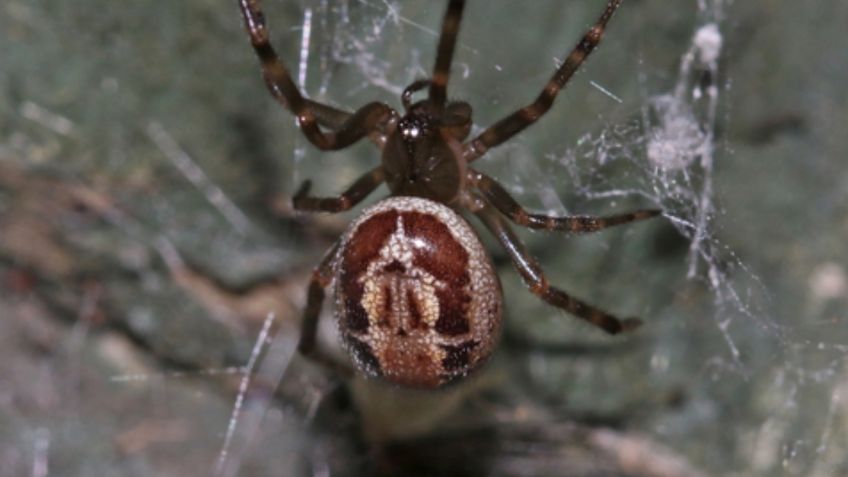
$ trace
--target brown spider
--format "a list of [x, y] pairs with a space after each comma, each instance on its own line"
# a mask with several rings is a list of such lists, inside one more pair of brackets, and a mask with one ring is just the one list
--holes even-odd
[[[364, 210], [313, 271], [298, 350], [321, 361], [329, 361], [315, 346], [316, 329], [326, 287], [335, 282], [335, 316], [345, 345], [359, 370], [401, 385], [434, 389], [479, 367], [494, 350], [501, 324], [501, 285], [488, 256], [472, 228], [454, 209], [465, 209], [477, 216], [505, 249], [529, 289], [541, 299], [612, 334], [633, 329], [641, 323], [638, 319], [619, 319], [550, 285], [539, 265], [507, 223], [507, 218], [524, 227], [582, 233], [659, 215], [659, 210], [643, 210], [605, 217], [578, 216], [554, 217], [526, 212], [497, 181], [469, 167], [470, 163], [531, 125], [547, 111], [570, 78], [600, 41], [605, 27], [623, 0], [609, 0], [603, 13], [567, 57], [534, 102], [501, 119], [472, 140], [464, 142], [470, 132], [472, 108], [467, 102], [447, 100], [446, 87], [465, 1], [450, 0], [443, 21], [432, 78], [414, 82], [402, 93], [403, 116], [384, 103], [372, 102], [351, 113], [304, 98], [270, 43], [259, 0], [238, 0], [251, 41], [261, 63], [264, 80], [273, 97], [296, 116], [303, 134], [320, 150], [339, 150], [367, 136], [381, 149], [382, 164], [367, 172], [338, 197], [320, 198], [308, 195], [310, 182], [306, 181], [292, 199], [295, 210], [341, 212], [355, 206], [385, 181], [391, 196]], [[412, 103], [412, 94], [427, 88], [428, 98]]]

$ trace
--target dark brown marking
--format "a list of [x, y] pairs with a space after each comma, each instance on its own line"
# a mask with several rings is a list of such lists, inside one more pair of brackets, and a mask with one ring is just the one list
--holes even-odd
[[414, 294], [411, 289], [407, 289], [407, 301], [410, 317], [410, 321], [409, 325], [411, 329], [426, 329], [427, 327], [426, 323], [422, 321], [422, 316], [420, 311], [418, 302]]
[[377, 258], [386, 241], [395, 229], [398, 213], [394, 210], [388, 210], [374, 215], [359, 225], [355, 232], [349, 239], [346, 245], [342, 267], [344, 272], [357, 276], [366, 270], [369, 264]]
[[397, 212], [391, 210], [377, 214], [362, 223], [348, 240], [341, 259], [338, 288], [344, 296], [347, 313], [347, 318], [343, 324], [347, 324], [354, 331], [362, 332], [368, 329], [368, 316], [361, 303], [364, 287], [359, 281], [360, 276], [366, 271], [369, 264], [378, 257], [380, 250], [396, 228]]
[[434, 327], [437, 332], [443, 335], [450, 336], [456, 336], [465, 334], [470, 331], [470, 323], [468, 313], [471, 298], [465, 290], [439, 290], [437, 294], [440, 306], [439, 313], [439, 317]]
[[413, 260], [414, 265], [423, 269], [447, 286], [435, 291], [439, 302], [439, 316], [435, 326], [435, 331], [448, 336], [462, 335], [469, 332], [470, 326], [468, 314], [471, 298], [468, 294], [468, 285], [470, 281], [468, 270], [468, 252], [454, 237], [447, 226], [435, 216], [414, 212], [404, 212], [402, 215], [404, 230], [407, 237], [420, 239], [426, 245], [416, 248]]
[[393, 305], [393, 301], [394, 297], [392, 292], [392, 288], [389, 283], [384, 283], [382, 287], [383, 300], [383, 316], [379, 317], [374, 317], [379, 319], [381, 323], [391, 326], [391, 318]]
[[451, 372], [459, 370], [466, 371], [470, 363], [470, 352], [480, 343], [477, 341], [468, 341], [458, 345], [441, 345], [441, 347], [446, 353], [445, 357], [442, 361], [442, 365], [445, 369], [447, 371]]
[[359, 299], [354, 299], [350, 297], [345, 297], [345, 320], [344, 322], [345, 328], [352, 332], [363, 333], [368, 330], [369, 322], [367, 313], [361, 305]]
[[355, 361], [360, 369], [373, 376], [380, 376], [382, 372], [379, 361], [373, 352], [370, 345], [349, 335], [345, 336], [348, 346], [353, 355]]
[[386, 265], [383, 269], [384, 272], [389, 273], [397, 273], [402, 274], [406, 272], [404, 265], [397, 260], [393, 260], [390, 264]]
[[463, 287], [467, 284], [469, 279], [467, 274], [468, 264], [468, 254], [462, 246], [453, 236], [447, 226], [434, 216], [415, 212], [404, 212], [402, 216], [405, 235], [410, 238], [419, 238], [425, 246], [416, 248], [413, 260], [414, 265], [423, 269], [432, 274], [435, 278], [448, 284], [453, 287]]

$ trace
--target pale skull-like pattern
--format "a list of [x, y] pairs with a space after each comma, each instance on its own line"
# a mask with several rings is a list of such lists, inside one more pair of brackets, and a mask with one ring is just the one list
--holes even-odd
[[401, 385], [431, 388], [438, 387], [475, 369], [490, 355], [499, 335], [502, 309], [500, 283], [489, 258], [474, 231], [455, 211], [434, 201], [412, 197], [394, 197], [382, 201], [367, 209], [347, 230], [336, 258], [336, 315], [341, 335], [358, 368], [370, 374]]

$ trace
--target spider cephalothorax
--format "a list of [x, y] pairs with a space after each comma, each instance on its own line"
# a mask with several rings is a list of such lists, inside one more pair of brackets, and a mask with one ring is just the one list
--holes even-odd
[[[599, 43], [606, 25], [623, 0], [609, 0], [601, 16], [581, 39], [533, 102], [503, 118], [469, 141], [472, 110], [468, 103], [447, 101], [449, 71], [465, 1], [450, 0], [444, 19], [432, 78], [414, 82], [402, 93], [403, 116], [384, 103], [372, 102], [351, 113], [304, 98], [271, 46], [258, 0], [238, 0], [251, 41], [262, 65], [264, 79], [272, 95], [295, 114], [308, 141], [322, 150], [340, 150], [368, 136], [381, 151], [381, 164], [363, 175], [339, 197], [320, 198], [309, 195], [310, 184], [307, 180], [292, 199], [296, 210], [335, 212], [351, 209], [385, 181], [391, 196], [364, 210], [315, 269], [310, 284], [299, 349], [304, 354], [326, 362], [329, 358], [315, 347], [315, 333], [326, 287], [335, 281], [335, 313], [342, 338], [358, 369], [406, 387], [437, 388], [470, 372], [483, 364], [494, 348], [500, 328], [502, 308], [501, 288], [489, 258], [471, 226], [456, 211], [465, 209], [475, 215], [500, 242], [531, 291], [548, 303], [613, 334], [636, 328], [639, 319], [619, 319], [550, 285], [539, 265], [510, 227], [507, 220], [528, 228], [584, 233], [658, 215], [660, 211], [648, 209], [605, 217], [575, 216], [557, 217], [527, 212], [493, 179], [468, 166], [491, 148], [504, 143], [543, 116], [576, 70]], [[412, 94], [427, 88], [427, 98], [413, 103]]]
[[385, 181], [393, 195], [422, 197], [446, 204], [452, 204], [464, 188], [465, 162], [462, 158], [462, 140], [469, 134], [471, 121], [471, 110], [469, 105], [463, 102], [451, 103], [442, 108], [437, 108], [426, 100], [411, 105], [407, 103], [412, 90], [419, 86], [419, 81], [404, 92], [404, 102], [407, 112], [387, 132], [386, 142], [382, 154], [382, 166], [386, 174]]

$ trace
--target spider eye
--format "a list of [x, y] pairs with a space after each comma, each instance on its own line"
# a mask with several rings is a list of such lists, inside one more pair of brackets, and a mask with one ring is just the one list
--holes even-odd
[[402, 119], [398, 126], [402, 139], [406, 142], [415, 142], [429, 135], [430, 131], [429, 122], [427, 119], [419, 117], [407, 117]]

